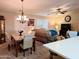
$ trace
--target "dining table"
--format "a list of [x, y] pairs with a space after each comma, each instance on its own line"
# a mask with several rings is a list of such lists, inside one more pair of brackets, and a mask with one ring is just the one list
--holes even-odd
[[[15, 46], [15, 56], [18, 57], [19, 48], [20, 42], [22, 42], [24, 36], [22, 34], [21, 37], [18, 33], [14, 32], [10, 32], [11, 40], [14, 44]], [[34, 40], [35, 36], [33, 39], [33, 50], [35, 53], [35, 38]]]
[[17, 58], [19, 50], [19, 45], [22, 40], [23, 40], [23, 36], [20, 36], [18, 33], [14, 32], [10, 32], [11, 40], [13, 43], [14, 46], [15, 44], [15, 55]]

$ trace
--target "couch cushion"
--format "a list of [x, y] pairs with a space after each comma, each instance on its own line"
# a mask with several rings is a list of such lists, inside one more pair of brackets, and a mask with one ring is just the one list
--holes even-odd
[[51, 34], [51, 36], [56, 36], [57, 35], [57, 31], [53, 30], [50, 30]]
[[79, 36], [79, 32], [77, 32], [77, 36]]
[[42, 29], [37, 29], [35, 30], [36, 34], [35, 32], [36, 40], [41, 42], [46, 43], [51, 39], [51, 35], [50, 35], [48, 30]]

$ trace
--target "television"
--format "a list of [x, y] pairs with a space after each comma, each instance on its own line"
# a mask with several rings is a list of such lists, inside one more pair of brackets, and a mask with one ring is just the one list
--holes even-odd
[[71, 24], [61, 24], [61, 30], [67, 30], [65, 31], [70, 30], [71, 30]]

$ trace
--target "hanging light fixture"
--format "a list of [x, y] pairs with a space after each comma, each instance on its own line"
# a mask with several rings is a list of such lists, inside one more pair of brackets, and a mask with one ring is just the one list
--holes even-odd
[[20, 14], [17, 18], [17, 22], [18, 21], [23, 24], [24, 23], [30, 19], [26, 17], [28, 16], [26, 16], [24, 15], [23, 8], [23, 1], [25, 0], [21, 0], [22, 4], [21, 16]]

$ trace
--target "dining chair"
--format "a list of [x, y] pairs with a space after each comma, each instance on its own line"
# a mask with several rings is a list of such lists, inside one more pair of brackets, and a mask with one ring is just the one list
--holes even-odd
[[33, 36], [31, 35], [27, 35], [25, 36], [24, 36], [23, 40], [23, 44], [20, 45], [22, 49], [23, 53], [23, 56], [25, 56], [25, 51], [30, 49], [30, 53], [32, 54], [32, 50], [33, 42]]
[[8, 50], [10, 51], [12, 43], [11, 38], [11, 37], [8, 32], [5, 32], [6, 42], [8, 46]]
[[69, 37], [73, 37], [77, 36], [77, 31], [67, 31], [68, 38]]

